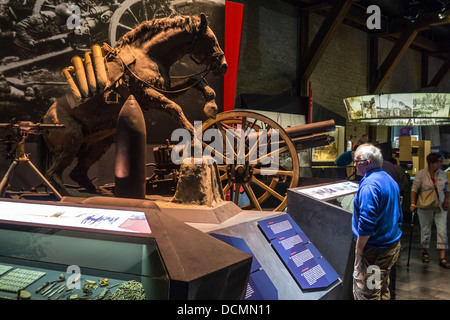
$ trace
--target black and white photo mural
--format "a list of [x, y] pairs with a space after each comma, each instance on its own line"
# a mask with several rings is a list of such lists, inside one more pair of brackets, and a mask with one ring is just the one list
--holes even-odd
[[[70, 65], [72, 57], [77, 56], [83, 57], [85, 52], [90, 50], [92, 45], [97, 44], [102, 46], [104, 42], [113, 48], [123, 35], [144, 21], [181, 15], [193, 16], [204, 13], [208, 20], [208, 25], [213, 31], [221, 47], [224, 48], [225, 19], [225, 0], [43, 0], [2, 0], [0, 4], [0, 124], [14, 120], [38, 122], [55, 100], [64, 95], [67, 89], [67, 83], [61, 74], [62, 70]], [[163, 143], [179, 125], [172, 120], [170, 116], [160, 112], [151, 110], [145, 115], [149, 142]], [[197, 90], [192, 90], [183, 95], [177, 103], [187, 107], [183, 110], [189, 121], [206, 120], [205, 116], [198, 112], [205, 100]], [[195, 74], [204, 70], [188, 57], [178, 61], [169, 72], [171, 76], [178, 77]], [[214, 77], [211, 73], [206, 77], [209, 85], [215, 90], [219, 112], [223, 111], [223, 77]]]
[[439, 125], [450, 124], [450, 94], [444, 93], [398, 93], [392, 94], [367, 95], [345, 98], [344, 102], [348, 115], [349, 121], [362, 122], [374, 125], [397, 126], [412, 126]]

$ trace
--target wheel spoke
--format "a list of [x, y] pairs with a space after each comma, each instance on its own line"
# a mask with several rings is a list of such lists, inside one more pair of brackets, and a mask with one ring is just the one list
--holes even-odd
[[289, 149], [288, 146], [284, 146], [276, 150], [274, 150], [269, 153], [268, 153], [257, 159], [257, 163], [260, 163], [267, 158], [271, 157], [274, 154], [278, 154], [278, 155], [283, 152], [287, 151]]
[[226, 172], [227, 172], [228, 166], [226, 165], [219, 165], [217, 166], [219, 170], [219, 171]]
[[140, 24], [141, 23], [137, 18], [134, 13], [133, 13], [129, 7], [128, 6], [127, 10], [131, 15], [133, 17], [137, 24]]
[[[226, 130], [220, 122], [219, 123], [218, 121], [217, 126], [222, 135], [223, 140], [224, 140], [223, 144], [225, 145], [225, 150], [224, 163], [231, 163], [234, 161], [227, 161], [232, 159], [229, 159], [228, 158], [228, 150], [231, 150], [230, 153], [232, 152], [233, 153], [229, 156], [235, 157], [233, 159], [236, 159], [237, 157], [234, 147], [233, 143], [232, 142], [228, 140], [226, 132], [227, 132], [227, 128]], [[228, 132], [232, 133], [234, 132], [232, 130], [228, 130]]]
[[244, 183], [246, 184], [243, 184], [244, 189], [248, 196], [251, 202], [255, 207], [256, 209], [261, 211], [262, 209], [259, 202], [254, 193], [249, 183]]
[[264, 172], [265, 170], [264, 175], [268, 175], [271, 176], [276, 175], [293, 176], [295, 172], [287, 170], [272, 169], [268, 169], [254, 168], [253, 171], [254, 174], [261, 175], [263, 170]]
[[[225, 156], [217, 150], [212, 148], [211, 146], [206, 143], [207, 142], [202, 141], [202, 145], [205, 151], [206, 149], [210, 150], [210, 149], [212, 150], [211, 155], [212, 156], [217, 156], [222, 159], [223, 163], [227, 163], [227, 159], [226, 156]], [[213, 154], [214, 152], [214, 155]]]
[[133, 28], [128, 26], [121, 23], [118, 23], [118, 27], [119, 26], [130, 31], [134, 29]]
[[223, 192], [224, 194], [228, 192], [233, 184], [230, 180], [225, 186], [223, 189]]
[[240, 183], [239, 183], [235, 183], [234, 186], [235, 186], [234, 195], [234, 202], [237, 206], [239, 202], [240, 189], [241, 185]]
[[285, 198], [274, 190], [269, 187], [261, 181], [256, 178], [257, 177], [252, 176], [251, 181], [255, 183], [255, 184], [271, 194], [272, 195], [281, 201], [283, 201]]

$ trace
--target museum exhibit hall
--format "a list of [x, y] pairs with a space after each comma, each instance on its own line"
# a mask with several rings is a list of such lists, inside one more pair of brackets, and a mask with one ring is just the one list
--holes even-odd
[[[270, 301], [361, 300], [450, 300], [450, 259], [447, 236], [447, 212], [449, 208], [450, 149], [450, 0], [101, 0], [3, 0], [0, 8], [0, 300], [58, 300], [151, 300], [184, 301], [174, 313], [185, 315], [271, 315]], [[224, 301], [221, 309], [190, 309], [186, 301]]]

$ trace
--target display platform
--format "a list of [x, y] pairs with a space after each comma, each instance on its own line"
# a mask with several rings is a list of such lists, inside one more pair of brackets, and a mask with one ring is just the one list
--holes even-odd
[[344, 284], [337, 290], [334, 293], [338, 299], [350, 299], [352, 296], [352, 277], [354, 257], [354, 243], [352, 229], [352, 219], [353, 199], [356, 193], [358, 187], [358, 183], [342, 180], [316, 184], [303, 187], [288, 189], [287, 202], [287, 212], [308, 236], [311, 241], [317, 248], [327, 259], [331, 266], [335, 269]]
[[[289, 268], [290, 266], [284, 262], [262, 230], [259, 224], [270, 219], [285, 219], [289, 215], [280, 212], [244, 210], [239, 214], [220, 224], [196, 223], [186, 223], [197, 229], [221, 239], [227, 243], [238, 248], [241, 247], [243, 251], [249, 250], [260, 267], [250, 274], [250, 291], [255, 287], [260, 289], [259, 295], [259, 299], [273, 299], [274, 293], [273, 286], [276, 290], [278, 300], [312, 300], [327, 299], [331, 297], [333, 292], [342, 284], [339, 278], [332, 283], [319, 288], [302, 288]], [[260, 281], [267, 284], [265, 286], [252, 283]], [[264, 277], [262, 280], [258, 278], [260, 274]], [[266, 283], [270, 280], [271, 285]], [[246, 243], [243, 247], [241, 243]], [[264, 271], [258, 275], [259, 271]]]
[[[241, 299], [245, 298], [251, 263], [251, 255], [234, 248], [161, 212], [151, 201], [100, 197], [88, 199], [76, 198], [57, 203], [16, 200], [0, 200], [0, 273], [0, 298], [15, 299], [22, 289], [31, 294], [31, 299], [49, 299], [48, 295], [35, 292], [46, 282], [55, 282], [51, 298], [69, 298], [76, 295], [82, 299], [97, 298], [105, 291], [103, 298], [111, 296], [130, 290], [143, 294], [145, 299]], [[73, 275], [70, 267], [78, 267], [82, 286], [72, 292], [66, 292], [62, 285], [69, 285], [68, 279]], [[91, 294], [86, 294], [83, 289], [84, 284], [90, 284]], [[60, 274], [64, 274], [65, 280], [56, 283]], [[99, 285], [102, 279], [108, 279], [108, 285]]]

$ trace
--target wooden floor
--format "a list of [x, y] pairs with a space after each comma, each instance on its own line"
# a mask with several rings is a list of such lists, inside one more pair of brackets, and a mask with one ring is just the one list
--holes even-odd
[[[401, 240], [402, 246], [402, 250], [396, 268], [395, 295], [395, 300], [450, 300], [450, 269], [445, 269], [439, 266], [439, 252], [436, 248], [436, 232], [434, 226], [432, 233], [430, 251], [429, 249], [430, 259], [430, 263], [423, 263], [421, 259], [422, 251], [420, 243], [420, 226], [416, 218], [415, 220], [412, 236], [412, 242], [409, 265], [408, 268], [408, 255], [410, 240], [411, 223], [408, 221], [403, 227], [404, 233]], [[447, 251], [447, 258], [450, 263], [450, 253]]]

